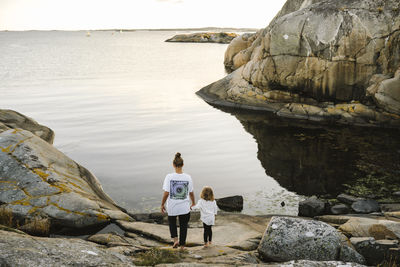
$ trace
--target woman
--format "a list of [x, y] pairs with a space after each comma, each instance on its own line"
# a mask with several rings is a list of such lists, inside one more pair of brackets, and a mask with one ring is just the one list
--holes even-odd
[[[173, 248], [177, 248], [179, 244], [183, 250], [186, 242], [187, 228], [190, 217], [190, 210], [195, 204], [195, 200], [193, 190], [193, 183], [190, 175], [183, 173], [182, 169], [184, 164], [180, 153], [177, 152], [173, 161], [173, 166], [175, 170], [175, 173], [168, 174], [165, 178], [163, 185], [163, 190], [164, 190], [161, 207], [161, 212], [164, 214], [166, 210], [168, 214], [169, 227], [171, 236], [173, 240]], [[180, 230], [179, 237], [179, 243], [178, 240], [176, 220], [177, 216], [179, 219]], [[165, 203], [167, 204], [167, 208], [165, 210]]]

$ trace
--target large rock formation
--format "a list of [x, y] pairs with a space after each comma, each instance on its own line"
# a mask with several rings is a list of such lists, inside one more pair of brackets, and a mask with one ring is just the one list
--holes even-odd
[[[280, 217], [273, 217], [270, 222], [265, 232], [258, 248], [258, 251], [261, 257], [266, 260], [282, 262], [292, 260], [299, 260], [303, 259], [323, 261], [336, 260], [345, 255], [347, 260], [360, 263], [364, 263], [364, 259], [356, 252], [349, 247], [344, 248], [339, 234], [336, 229], [326, 223], [298, 218]], [[341, 250], [347, 251], [341, 254]]]
[[202, 32], [202, 33], [180, 34], [176, 35], [171, 38], [166, 40], [166, 42], [185, 42], [204, 43], [222, 43], [227, 44], [231, 42], [234, 38], [238, 36], [236, 33], [214, 32]]
[[225, 78], [200, 90], [198, 94], [211, 104], [269, 111], [274, 112], [281, 116], [315, 120], [334, 121], [347, 124], [400, 126], [399, 91], [399, 77], [394, 75], [400, 64], [400, 45], [399, 41], [400, 31], [400, 3], [395, 0], [382, 1], [348, 0], [306, 1], [288, 0], [284, 8], [274, 19], [268, 27], [251, 36], [242, 36], [233, 41], [226, 54], [225, 61], [226, 66], [236, 70]]
[[[92, 226], [101, 226], [112, 220], [131, 220], [103, 190], [97, 178], [89, 171], [72, 160], [48, 143], [31, 132], [17, 128], [6, 130], [0, 133], [0, 206], [2, 211], [10, 212], [15, 224], [23, 224], [26, 219], [39, 218], [49, 218], [52, 230], [59, 227], [74, 228], [82, 228]], [[37, 133], [41, 134], [48, 128], [40, 127], [35, 124], [29, 123], [27, 129]], [[23, 123], [16, 126], [24, 127]], [[11, 125], [7, 121], [4, 125]], [[47, 139], [51, 141], [52, 137]]]
[[[255, 33], [246, 33], [239, 36], [232, 40], [227, 49], [225, 53], [224, 64], [227, 69], [232, 71], [237, 69], [241, 66], [247, 63], [251, 58], [251, 56], [255, 48], [259, 46], [263, 38], [258, 38], [263, 35], [270, 29], [269, 25], [266, 29], [262, 29]], [[271, 25], [279, 18], [285, 15], [307, 7], [323, 0], [291, 0], [286, 2], [282, 8], [274, 18], [270, 24]]]

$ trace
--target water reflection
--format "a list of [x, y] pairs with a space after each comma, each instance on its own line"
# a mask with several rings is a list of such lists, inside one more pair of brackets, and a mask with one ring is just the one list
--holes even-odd
[[271, 114], [246, 113], [228, 110], [233, 115], [240, 121], [246, 131], [253, 135], [258, 145], [258, 157], [267, 174], [275, 179], [282, 186], [301, 195], [318, 195], [335, 196], [345, 190], [350, 193], [362, 195], [374, 195], [381, 198], [393, 191], [398, 190], [400, 185], [400, 149], [399, 130], [352, 127], [348, 126], [323, 126], [313, 123], [303, 121], [283, 119]]

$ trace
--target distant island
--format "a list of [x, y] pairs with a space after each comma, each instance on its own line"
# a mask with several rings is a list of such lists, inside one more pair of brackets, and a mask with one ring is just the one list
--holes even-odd
[[219, 43], [228, 44], [235, 38], [239, 36], [238, 34], [229, 32], [201, 32], [197, 33], [181, 34], [176, 35], [171, 38], [166, 40], [166, 42], [181, 42], [202, 43]]

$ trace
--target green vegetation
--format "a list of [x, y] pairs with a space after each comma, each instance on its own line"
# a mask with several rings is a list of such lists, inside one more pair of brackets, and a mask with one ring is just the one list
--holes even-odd
[[0, 207], [0, 225], [3, 225], [7, 227], [16, 229], [21, 230], [30, 234], [42, 236], [48, 236], [50, 231], [50, 222], [48, 218], [35, 217], [24, 219], [22, 222], [14, 217], [11, 210], [3, 207]]
[[145, 252], [139, 253], [138, 253], [135, 258], [134, 262], [136, 265], [143, 266], [153, 266], [158, 264], [167, 263], [177, 263], [179, 262], [181, 258], [180, 256], [180, 252], [175, 250], [169, 249], [168, 249], [153, 248]]
[[383, 202], [398, 202], [400, 198], [392, 196], [392, 192], [400, 191], [400, 187], [398, 179], [396, 174], [388, 172], [383, 171], [369, 170], [365, 175], [358, 178], [350, 184], [344, 184], [345, 189], [345, 193], [356, 196], [361, 197], [368, 197], [375, 196], [376, 199]]
[[0, 224], [3, 225], [10, 227], [13, 227], [13, 216], [11, 210], [7, 209], [3, 207], [1, 207], [0, 210]]
[[21, 230], [26, 232], [30, 234], [41, 236], [48, 236], [50, 231], [50, 220], [46, 218], [34, 217], [25, 220], [25, 224], [19, 228]]

